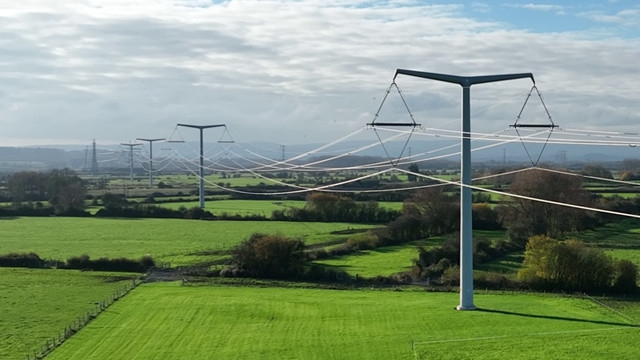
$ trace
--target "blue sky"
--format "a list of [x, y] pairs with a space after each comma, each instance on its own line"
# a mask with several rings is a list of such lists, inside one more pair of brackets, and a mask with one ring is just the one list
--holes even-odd
[[621, 1], [580, 1], [548, 2], [514, 1], [507, 2], [501, 1], [490, 1], [476, 2], [464, 5], [464, 12], [470, 13], [474, 18], [484, 21], [497, 21], [506, 23], [518, 28], [541, 33], [556, 32], [572, 32], [592, 30], [601, 31], [615, 36], [637, 38], [640, 31], [640, 7], [637, 2], [619, 0]]
[[[327, 142], [363, 128], [373, 117], [397, 68], [466, 75], [518, 72], [533, 72], [555, 119], [562, 127], [609, 131], [639, 132], [640, 106], [638, 60], [640, 56], [640, 5], [631, 1], [536, 2], [502, 1], [456, 2], [452, 1], [260, 0], [209, 1], [205, 0], [25, 0], [0, 4], [0, 146], [59, 144], [119, 143], [143, 138], [170, 137], [178, 122], [200, 124], [225, 122], [236, 141], [269, 141], [285, 144]], [[455, 131], [459, 125], [459, 89], [404, 77], [398, 80], [420, 123]], [[473, 89], [474, 131], [489, 133], [500, 131], [512, 121], [531, 85], [526, 82], [515, 82]]]

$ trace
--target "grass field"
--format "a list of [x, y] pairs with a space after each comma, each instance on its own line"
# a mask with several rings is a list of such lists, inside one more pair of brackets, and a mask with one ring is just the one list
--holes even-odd
[[0, 268], [0, 359], [24, 359], [28, 353], [33, 353], [33, 349], [43, 345], [46, 340], [58, 334], [73, 321], [96, 307], [95, 303], [105, 299], [131, 282], [135, 275], [92, 272], [83, 272], [68, 270], [47, 270]]
[[116, 303], [49, 356], [49, 360], [157, 359], [467, 359], [637, 359], [637, 348], [633, 345], [640, 336], [640, 328], [629, 325], [639, 319], [630, 318], [588, 300], [555, 296], [527, 294], [477, 294], [474, 301], [481, 311], [458, 312], [453, 309], [458, 303], [458, 294], [416, 291], [364, 290], [339, 290], [214, 286], [180, 286], [176, 283], [156, 283], [140, 286], [124, 299]]
[[605, 250], [605, 253], [615, 259], [621, 259], [628, 260], [634, 263], [640, 268], [640, 249], [615, 249], [613, 250]]
[[[205, 201], [205, 209], [215, 215], [220, 215], [224, 213], [232, 216], [237, 214], [242, 216], [253, 215], [261, 215], [269, 218], [275, 210], [285, 210], [289, 208], [304, 208], [307, 202], [303, 200], [286, 200], [282, 201], [260, 200], [247, 200], [225, 199], [211, 201], [209, 200]], [[159, 202], [154, 205], [176, 209], [182, 206], [189, 208], [199, 206], [199, 200], [194, 200], [190, 201], [168, 202]], [[378, 202], [380, 207], [386, 209], [399, 211], [402, 207], [402, 202]]]
[[349, 229], [372, 228], [368, 225], [337, 223], [315, 223], [259, 221], [208, 221], [169, 219], [135, 219], [43, 217], [0, 219], [4, 238], [0, 244], [0, 254], [15, 252], [34, 252], [44, 258], [64, 260], [71, 256], [87, 254], [92, 258], [106, 257], [113, 258], [120, 257], [139, 258], [150, 253], [155, 261], [171, 262], [173, 266], [188, 265], [201, 260], [203, 251], [213, 249], [228, 249], [246, 239], [255, 232], [270, 233], [280, 233], [286, 236], [303, 239], [306, 244], [320, 243], [347, 236], [331, 234], [332, 232]]
[[[306, 202], [304, 201], [296, 201], [292, 200], [286, 201], [275, 201], [267, 200], [263, 201], [257, 200], [220, 200], [216, 201], [205, 201], [205, 209], [216, 215], [220, 215], [224, 213], [232, 216], [237, 214], [242, 216], [253, 215], [261, 215], [269, 218], [275, 210], [285, 210], [292, 207], [303, 208]], [[157, 203], [156, 205], [173, 209], [177, 209], [182, 206], [189, 208], [200, 205], [198, 200], [186, 202], [175, 202]]]
[[353, 254], [335, 257], [330, 259], [315, 261], [315, 263], [325, 265], [336, 268], [340, 268], [352, 276], [369, 277], [374, 277], [378, 275], [387, 276], [397, 273], [410, 270], [413, 264], [412, 260], [418, 257], [417, 246], [423, 246], [425, 247], [434, 246], [441, 243], [442, 239], [440, 237], [421, 241], [415, 241], [401, 245], [382, 247], [371, 250], [363, 250]]
[[607, 224], [605, 226], [599, 227], [593, 230], [584, 231], [576, 234], [568, 235], [567, 238], [576, 238], [585, 242], [598, 244], [599, 246], [611, 248], [640, 247], [640, 220], [636, 219], [624, 219], [624, 220]]

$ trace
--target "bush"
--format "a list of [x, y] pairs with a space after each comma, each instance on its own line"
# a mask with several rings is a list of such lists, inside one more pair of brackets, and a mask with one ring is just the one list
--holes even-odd
[[66, 269], [87, 270], [122, 272], [144, 272], [156, 265], [154, 261], [150, 256], [145, 256], [138, 260], [123, 258], [110, 259], [106, 258], [100, 258], [96, 260], [91, 260], [89, 256], [85, 254], [82, 255], [68, 258], [66, 262], [62, 267]]
[[525, 252], [524, 267], [519, 271], [518, 278], [533, 287], [553, 288], [565, 291], [598, 291], [605, 290], [611, 287], [613, 268], [613, 261], [603, 253], [600, 249], [586, 247], [581, 241], [573, 240], [559, 241], [546, 236], [532, 236], [528, 241]]
[[615, 274], [614, 287], [617, 291], [635, 293], [638, 289], [637, 283], [638, 277], [638, 267], [632, 262], [628, 260], [620, 260], [615, 263]]
[[247, 240], [238, 245], [232, 252], [232, 264], [230, 272], [235, 272], [241, 276], [245, 275], [267, 278], [295, 278], [303, 273], [306, 260], [304, 253], [304, 243], [300, 240], [286, 238], [280, 235], [267, 235], [255, 233]]
[[44, 268], [46, 265], [45, 261], [40, 258], [37, 254], [32, 252], [20, 254], [16, 253], [11, 253], [0, 256], [0, 267], [13, 267], [36, 268]]
[[377, 235], [376, 235], [371, 232], [360, 234], [348, 238], [347, 243], [353, 247], [359, 250], [368, 250], [377, 248], [379, 246], [380, 240]]

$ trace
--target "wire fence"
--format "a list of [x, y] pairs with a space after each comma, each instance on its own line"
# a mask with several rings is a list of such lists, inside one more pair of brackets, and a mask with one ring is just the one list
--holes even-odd
[[27, 360], [40, 360], [44, 358], [54, 350], [79, 331], [86, 326], [101, 313], [110, 307], [115, 302], [126, 295], [132, 290], [141, 284], [144, 280], [140, 279], [134, 279], [124, 287], [118, 290], [107, 298], [100, 301], [96, 304], [96, 307], [77, 318], [69, 324], [61, 331], [56, 335], [46, 340], [44, 344], [36, 348], [25, 356]]

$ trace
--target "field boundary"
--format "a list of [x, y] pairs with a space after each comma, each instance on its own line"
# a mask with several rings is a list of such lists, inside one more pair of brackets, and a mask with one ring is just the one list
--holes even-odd
[[489, 340], [506, 339], [508, 338], [542, 336], [561, 335], [610, 331], [623, 330], [640, 330], [640, 328], [627, 326], [612, 326], [607, 328], [585, 329], [559, 331], [543, 332], [539, 332], [517, 335], [505, 335], [487, 336], [471, 338], [454, 338], [419, 342], [411, 341], [412, 352], [415, 360], [423, 359], [418, 356], [417, 345], [425, 345], [449, 343], [460, 342], [467, 342]]
[[583, 296], [588, 299], [594, 303], [603, 307], [619, 315], [628, 320], [634, 325], [638, 325], [638, 324], [637, 320], [630, 317], [611, 307], [599, 301], [593, 297], [588, 295], [589, 294], [584, 293]]
[[101, 313], [110, 307], [113, 303], [126, 295], [138, 286], [144, 282], [140, 279], [133, 279], [130, 283], [107, 298], [95, 304], [98, 305], [92, 310], [79, 317], [62, 330], [58, 335], [50, 338], [41, 346], [26, 355], [26, 360], [39, 360], [43, 359], [54, 350], [79, 331], [86, 326]]

